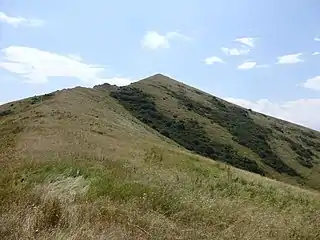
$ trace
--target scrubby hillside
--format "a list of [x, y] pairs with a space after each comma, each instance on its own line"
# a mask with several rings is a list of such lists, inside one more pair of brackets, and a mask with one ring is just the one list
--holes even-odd
[[320, 133], [306, 128], [245, 109], [171, 79], [159, 74], [111, 92], [111, 96], [118, 100], [126, 109], [143, 122], [188, 149], [199, 154], [219, 161], [228, 163], [239, 168], [290, 183], [295, 183], [320, 190]]
[[[0, 239], [320, 239], [320, 194], [316, 191], [307, 190], [266, 178], [260, 175], [279, 177], [288, 182], [300, 179], [313, 187], [316, 183], [311, 175], [317, 173], [317, 151], [310, 147], [313, 155], [309, 162], [312, 167], [303, 167], [298, 161], [288, 156], [297, 157], [288, 144], [286, 151], [280, 144], [300, 143], [306, 150], [310, 144], [318, 145], [318, 133], [254, 113], [247, 113], [254, 120], [237, 118], [246, 130], [248, 123], [257, 127], [261, 125], [272, 130], [261, 133], [279, 136], [277, 144], [268, 139], [268, 145], [279, 147], [282, 151], [263, 149], [267, 156], [282, 159], [286, 165], [279, 165], [286, 170], [282, 172], [267, 164], [263, 160], [238, 132], [236, 124], [219, 120], [223, 114], [234, 114], [226, 110], [222, 114], [218, 110], [236, 107], [213, 97], [185, 86], [185, 94], [180, 94], [178, 83], [158, 75], [150, 79], [138, 82], [124, 88], [106, 85], [92, 89], [82, 88], [67, 89], [42, 96], [38, 96], [0, 106]], [[254, 140], [258, 147], [265, 146], [263, 140]], [[312, 141], [307, 143], [298, 136]], [[248, 169], [256, 174], [238, 169]], [[229, 163], [239, 168], [235, 168], [222, 162]], [[275, 130], [275, 123], [280, 130]]]

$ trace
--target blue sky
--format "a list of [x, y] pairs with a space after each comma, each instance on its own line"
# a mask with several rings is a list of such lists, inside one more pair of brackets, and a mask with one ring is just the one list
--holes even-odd
[[142, 78], [159, 72], [243, 106], [316, 129], [320, 129], [320, 53], [320, 14], [320, 2], [316, 0], [300, 1], [296, 0], [242, 1], [233, 0], [217, 1], [208, 0], [180, 1], [126, 1], [122, 0], [114, 1], [93, 0], [89, 1], [48, 1], [32, 0], [28, 1], [2, 0], [0, 4], [0, 103], [78, 85], [89, 86], [104, 82], [124, 85]]

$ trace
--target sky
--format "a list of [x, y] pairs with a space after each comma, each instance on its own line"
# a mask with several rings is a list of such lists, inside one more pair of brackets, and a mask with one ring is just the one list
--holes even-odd
[[320, 2], [316, 0], [301, 1], [295, 0], [271, 0], [265, 1], [243, 0], [203, 0], [149, 1], [145, 0], [127, 1], [98, 0], [82, 1], [0, 0], [0, 104], [27, 97], [76, 86], [90, 87], [106, 82], [122, 86], [157, 73], [161, 73], [239, 105], [273, 116], [303, 125], [320, 131]]

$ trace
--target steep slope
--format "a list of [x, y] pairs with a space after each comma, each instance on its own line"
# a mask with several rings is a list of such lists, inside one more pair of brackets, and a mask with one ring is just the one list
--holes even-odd
[[[181, 107], [174, 108], [179, 100], [167, 94], [168, 101], [161, 98], [161, 92], [151, 84], [156, 84], [153, 79], [132, 84], [153, 95], [156, 103], [152, 103], [144, 98], [144, 93], [136, 90], [105, 85], [93, 89], [81, 88], [67, 89], [10, 103], [0, 106], [0, 239], [318, 239], [320, 235], [320, 196], [318, 192], [302, 189], [248, 172], [240, 170], [198, 155], [186, 150], [177, 143], [184, 145], [189, 136], [203, 142], [216, 144], [212, 136], [225, 137], [220, 140], [222, 151], [228, 157], [228, 153], [223, 150], [224, 142], [229, 142], [240, 148], [227, 134], [226, 128], [217, 124], [207, 125], [188, 118], [197, 114], [190, 111], [191, 115], [179, 115], [190, 112]], [[136, 95], [126, 95], [129, 100], [135, 98], [152, 115], [166, 122], [152, 121], [153, 125], [147, 121], [149, 114], [137, 115], [138, 104], [130, 104], [122, 97], [119, 105], [118, 91], [138, 91]], [[170, 131], [173, 129], [163, 127], [161, 134], [157, 131], [159, 124], [172, 125], [185, 131]], [[252, 167], [267, 172], [263, 163], [257, 160]], [[241, 161], [251, 161], [249, 152], [247, 158], [231, 151]], [[169, 113], [176, 110], [178, 121], [173, 121]], [[243, 152], [250, 148], [242, 147]], [[177, 84], [169, 79], [168, 83]]]
[[158, 74], [151, 77], [114, 91], [111, 96], [115, 98], [135, 116], [156, 130], [188, 149], [202, 155], [219, 161], [226, 162], [236, 167], [291, 183], [297, 183], [320, 190], [320, 133], [306, 128], [245, 109], [200, 91], [162, 75]]

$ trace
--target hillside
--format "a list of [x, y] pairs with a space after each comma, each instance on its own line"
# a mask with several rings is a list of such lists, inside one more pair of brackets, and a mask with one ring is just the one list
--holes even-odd
[[159, 74], [111, 92], [111, 96], [117, 99], [134, 116], [187, 149], [207, 157], [230, 164], [239, 168], [290, 183], [295, 183], [320, 190], [320, 133], [303, 127], [245, 109], [171, 79]]
[[[0, 107], [0, 239], [320, 239], [320, 193], [306, 188], [319, 189], [319, 133], [308, 129], [243, 109], [161, 75], [156, 75], [122, 88], [105, 84], [92, 89], [79, 87], [72, 89], [67, 89], [6, 104]], [[299, 188], [288, 183], [304, 186]]]

